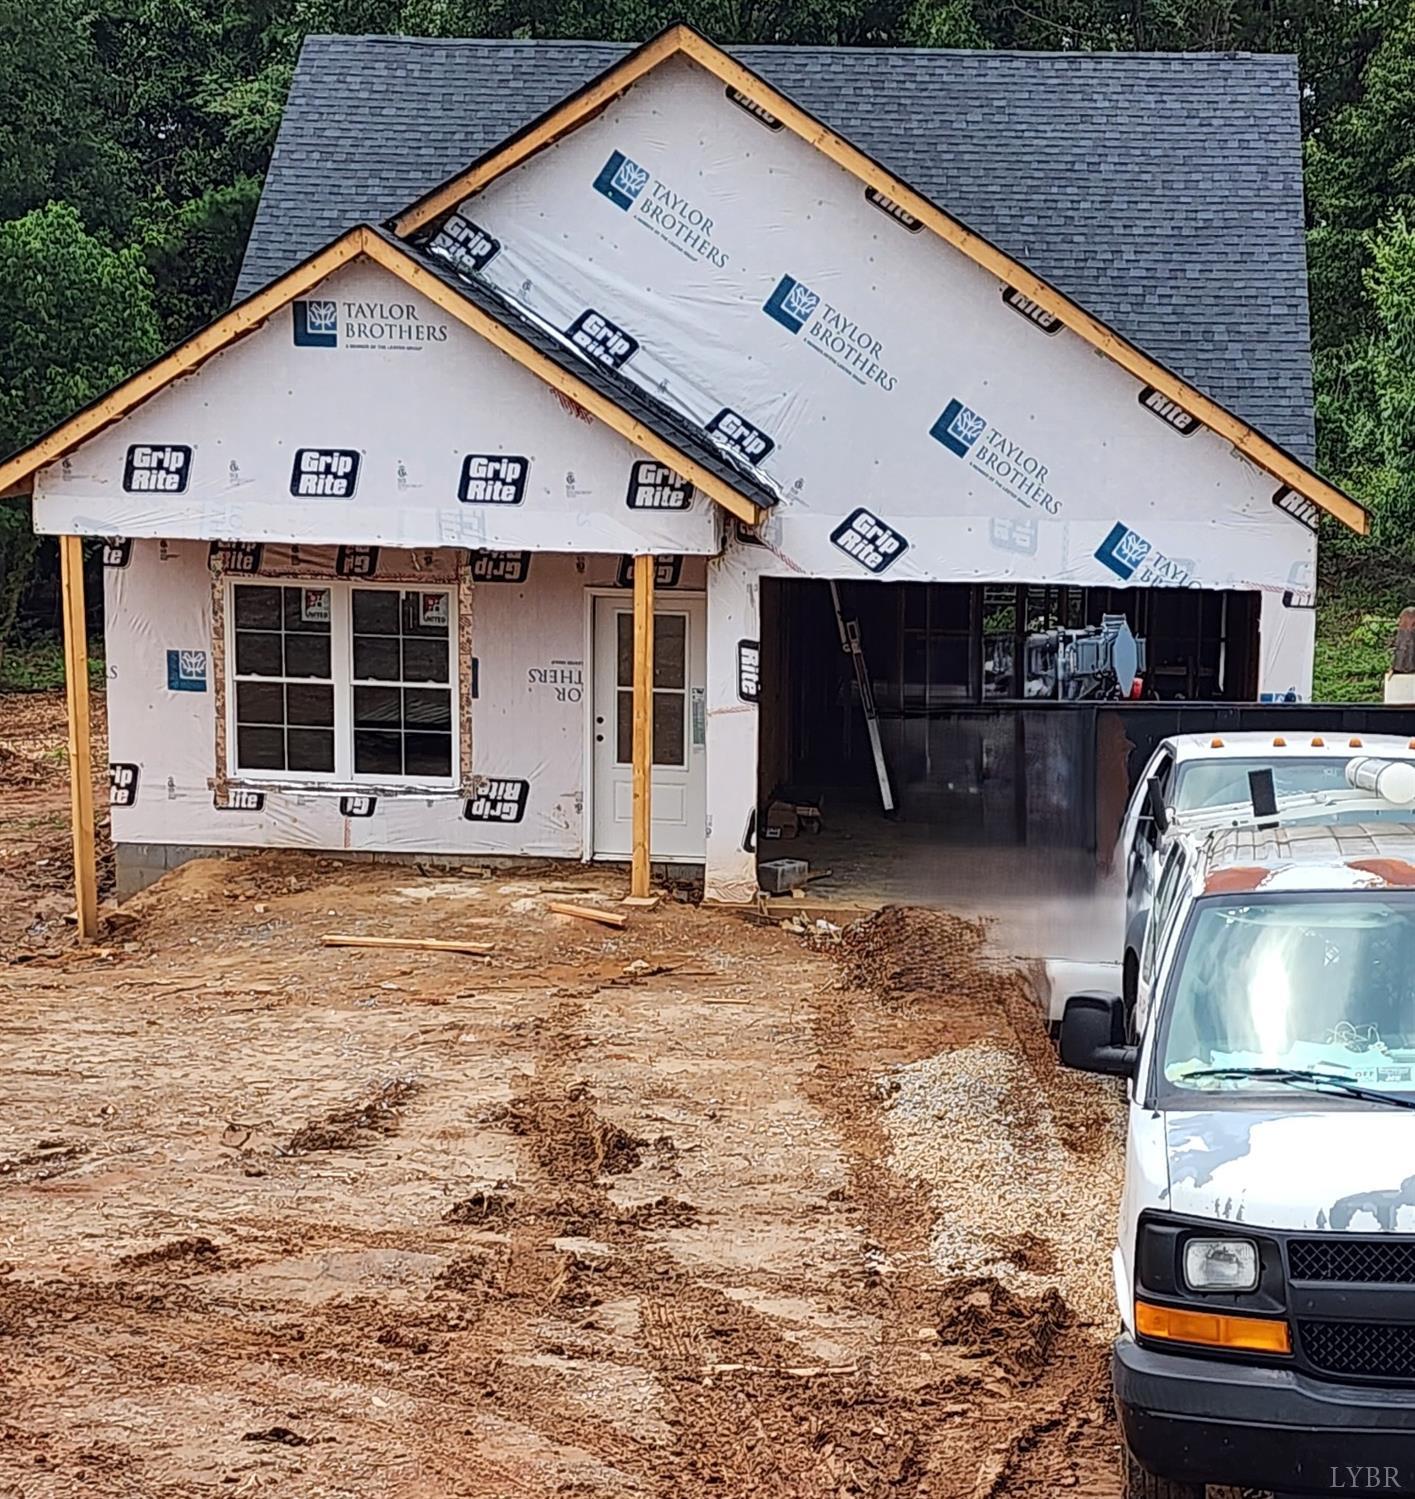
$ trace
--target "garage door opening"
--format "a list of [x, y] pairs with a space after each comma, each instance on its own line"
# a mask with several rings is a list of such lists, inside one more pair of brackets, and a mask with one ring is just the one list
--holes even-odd
[[[766, 580], [762, 597], [762, 708], [760, 717], [758, 859], [805, 858], [816, 873], [811, 895], [873, 906], [890, 902], [1034, 911], [1037, 897], [1089, 895], [1106, 868], [1126, 795], [1124, 748], [1096, 744], [1117, 717], [1094, 709], [1131, 691], [1122, 636], [1135, 636], [1143, 665], [1135, 691], [1150, 699], [1250, 700], [1256, 696], [1258, 597], [1235, 591], [819, 581]], [[858, 639], [860, 668], [841, 640]]]

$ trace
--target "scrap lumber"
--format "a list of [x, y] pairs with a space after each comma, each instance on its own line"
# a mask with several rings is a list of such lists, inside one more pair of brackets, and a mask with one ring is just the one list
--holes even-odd
[[332, 947], [392, 948], [456, 952], [480, 956], [490, 955], [493, 951], [491, 945], [481, 942], [448, 939], [387, 937], [329, 933], [321, 935], [321, 945]]
[[621, 913], [556, 901], [547, 902], [547, 909], [557, 914], [598, 922], [613, 927], [622, 929], [627, 923], [627, 916]]

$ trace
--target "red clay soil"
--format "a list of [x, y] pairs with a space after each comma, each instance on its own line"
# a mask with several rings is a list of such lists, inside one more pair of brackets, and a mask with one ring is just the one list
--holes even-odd
[[[927, 1253], [936, 1205], [888, 1169], [880, 1075], [983, 1034], [1024, 1054], [1042, 1090], [1054, 1065], [1035, 1017], [990, 997], [958, 941], [932, 973], [871, 937], [844, 964], [782, 930], [668, 900], [616, 931], [547, 912], [549, 899], [617, 900], [621, 877], [573, 866], [446, 872], [275, 853], [190, 864], [126, 905], [95, 951], [76, 947], [69, 926], [61, 699], [0, 699], [0, 954], [7, 1064], [0, 1133], [0, 1496], [51, 1496], [661, 1496], [665, 1499], [972, 1499], [1118, 1493], [1104, 1366], [1107, 1329], [1084, 1324], [1053, 1290], [1027, 1294], [985, 1277], [943, 1278]], [[487, 940], [493, 956], [320, 947], [330, 930]], [[1040, 1221], [1015, 1256], [1044, 1274], [1052, 1251]], [[908, 977], [909, 1003], [873, 980], [871, 965]]]

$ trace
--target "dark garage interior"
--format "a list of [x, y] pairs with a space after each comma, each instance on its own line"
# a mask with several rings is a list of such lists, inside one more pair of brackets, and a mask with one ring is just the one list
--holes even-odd
[[[758, 857], [804, 857], [819, 874], [811, 891], [873, 901], [957, 902], [960, 894], [1012, 892], [1023, 878], [1070, 890], [1088, 888], [1108, 858], [1125, 799], [1125, 748], [1117, 714], [1096, 714], [1096, 704], [1139, 695], [1148, 700], [1243, 701], [1256, 697], [1258, 595], [1179, 588], [1120, 590], [1028, 585], [850, 582], [833, 585], [823, 580], [767, 579], [762, 594], [762, 678]], [[1113, 676], [1095, 670], [1096, 643], [1118, 616], [1143, 645], [1144, 667], [1137, 684], [1123, 695]], [[842, 622], [853, 625], [877, 717], [878, 740], [894, 809], [888, 816], [853, 654], [842, 642]]]

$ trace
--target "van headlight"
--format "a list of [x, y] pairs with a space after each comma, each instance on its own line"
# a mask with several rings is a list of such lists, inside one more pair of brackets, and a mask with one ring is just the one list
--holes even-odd
[[1227, 1237], [1212, 1238], [1194, 1237], [1185, 1242], [1183, 1257], [1184, 1280], [1191, 1290], [1209, 1292], [1213, 1291], [1248, 1292], [1256, 1289], [1259, 1281], [1259, 1257], [1257, 1244], [1253, 1240]]

